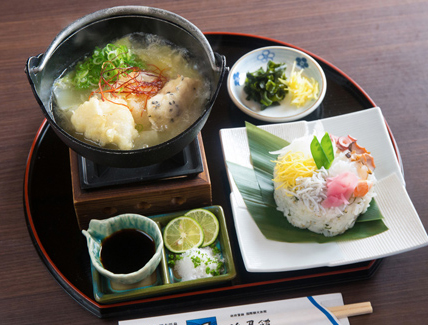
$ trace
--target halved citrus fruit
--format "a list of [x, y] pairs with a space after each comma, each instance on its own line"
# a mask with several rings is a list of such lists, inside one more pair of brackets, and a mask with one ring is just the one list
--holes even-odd
[[205, 247], [211, 244], [216, 240], [219, 233], [219, 223], [217, 217], [211, 211], [204, 209], [200, 208], [198, 209], [194, 209], [189, 211], [184, 215], [195, 219], [199, 223], [203, 230], [204, 234], [204, 241], [201, 247]]
[[188, 250], [196, 247], [200, 247], [204, 241], [204, 232], [202, 228], [196, 220], [190, 217], [186, 216], [182, 216], [173, 219], [168, 223], [164, 230], [164, 244], [171, 252], [176, 253], [182, 253]]

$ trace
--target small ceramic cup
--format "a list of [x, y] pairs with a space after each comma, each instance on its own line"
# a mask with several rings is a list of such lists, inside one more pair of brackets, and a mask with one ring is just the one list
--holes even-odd
[[[86, 237], [88, 250], [92, 263], [98, 272], [112, 281], [123, 284], [131, 284], [139, 282], [152, 274], [156, 269], [160, 262], [163, 252], [163, 239], [161, 231], [156, 223], [151, 218], [136, 214], [122, 214], [103, 220], [91, 220], [89, 226], [88, 230], [82, 230], [83, 235]], [[124, 274], [116, 274], [104, 268], [101, 261], [101, 246], [104, 239], [116, 232], [125, 229], [136, 229], [144, 232], [151, 236], [155, 243], [155, 254], [142, 268], [135, 272]]]

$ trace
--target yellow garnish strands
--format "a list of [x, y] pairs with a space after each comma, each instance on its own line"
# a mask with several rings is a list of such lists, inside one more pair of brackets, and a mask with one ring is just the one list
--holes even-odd
[[279, 79], [279, 81], [286, 85], [288, 91], [292, 94], [291, 104], [299, 107], [305, 104], [309, 100], [318, 98], [319, 90], [319, 86], [317, 81], [313, 78], [308, 78], [302, 75], [304, 69], [299, 70], [301, 71], [296, 71], [296, 62], [294, 62], [290, 76], [287, 80]]
[[314, 171], [318, 170], [317, 169], [315, 162], [312, 157], [308, 158], [301, 152], [289, 152], [280, 159], [281, 160], [273, 161], [276, 163], [275, 170], [275, 175], [274, 182], [282, 183], [278, 188], [284, 187], [290, 190], [296, 186], [296, 179], [299, 177], [311, 177]]

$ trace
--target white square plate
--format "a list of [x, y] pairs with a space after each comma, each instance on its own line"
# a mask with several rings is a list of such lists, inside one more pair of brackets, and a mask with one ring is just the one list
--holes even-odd
[[[357, 240], [319, 244], [315, 243], [287, 243], [268, 240], [263, 236], [250, 215], [229, 171], [228, 178], [232, 191], [230, 198], [239, 245], [246, 269], [250, 272], [280, 272], [326, 266], [338, 266], [376, 259], [404, 252], [428, 245], [428, 236], [410, 199], [405, 189], [405, 183], [396, 154], [390, 139], [383, 115], [380, 108], [376, 107], [358, 112], [320, 120], [325, 130], [337, 136], [350, 135], [358, 139], [358, 143], [370, 151], [375, 160], [376, 166], [375, 174], [378, 181], [376, 201], [384, 217], [384, 221], [389, 230], [373, 237]], [[251, 168], [249, 147], [245, 128], [220, 129], [220, 134], [225, 162], [231, 162]], [[290, 142], [295, 138], [303, 136], [306, 132], [311, 133], [317, 121], [308, 122], [304, 121], [300, 122], [266, 125], [259, 127]]]

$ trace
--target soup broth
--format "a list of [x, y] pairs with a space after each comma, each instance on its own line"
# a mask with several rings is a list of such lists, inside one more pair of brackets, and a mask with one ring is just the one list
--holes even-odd
[[[86, 71], [79, 70], [82, 66], [91, 65], [89, 56], [66, 71], [54, 84], [52, 100], [52, 107], [56, 121], [64, 130], [79, 140], [95, 145], [111, 149], [126, 150], [141, 149], [162, 143], [178, 135], [188, 128], [203, 114], [210, 96], [210, 88], [208, 80], [204, 79], [196, 62], [190, 59], [189, 51], [171, 44], [157, 36], [137, 33], [129, 35], [111, 44], [108, 60], [98, 66], [101, 71], [88, 87], [82, 86], [78, 82], [87, 81]], [[126, 55], [133, 63], [127, 65], [116, 63], [120, 47], [127, 50]], [[95, 49], [93, 56], [98, 53], [102, 49]], [[97, 64], [98, 57], [92, 60]]]

